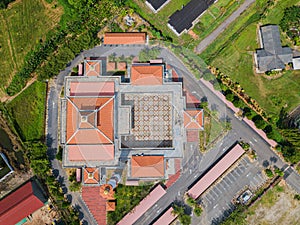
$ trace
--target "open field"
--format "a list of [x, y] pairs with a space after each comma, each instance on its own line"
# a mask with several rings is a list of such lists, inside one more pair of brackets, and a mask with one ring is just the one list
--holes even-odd
[[205, 38], [207, 36], [214, 30], [227, 18], [245, 1], [243, 0], [239, 1], [231, 0], [220, 0], [222, 1], [218, 1], [214, 4], [200, 17], [199, 21], [195, 26], [193, 29], [194, 32], [199, 35], [199, 38], [197, 42], [199, 42]]
[[43, 0], [22, 0], [13, 3], [6, 9], [0, 11], [0, 56], [1, 66], [0, 87], [0, 97], [4, 95], [4, 89], [6, 88], [14, 74], [21, 68], [24, 62], [24, 58], [29, 51], [42, 39], [44, 38], [48, 31], [57, 25], [63, 12], [62, 7], [56, 6], [57, 2], [54, 0], [52, 4], [47, 3]]
[[246, 218], [247, 224], [252, 225], [260, 224], [267, 225], [278, 225], [285, 224], [294, 225], [299, 224], [300, 214], [299, 215], [300, 207], [300, 201], [295, 199], [294, 198], [295, 192], [289, 187], [283, 184], [281, 185], [279, 184], [269, 191], [257, 202], [249, 208], [248, 216]]
[[41, 82], [36, 81], [18, 96], [13, 100], [7, 104], [8, 111], [12, 118], [16, 129], [21, 137], [23, 141], [38, 140], [42, 138], [44, 134], [44, 116], [45, 112], [46, 90], [46, 84]]
[[171, 29], [167, 25], [169, 17], [176, 11], [181, 9], [183, 5], [185, 5], [191, 0], [172, 0], [166, 5], [156, 14], [153, 13], [144, 1], [135, 0], [131, 0], [134, 4], [138, 6], [137, 12], [157, 28], [163, 31], [163, 34], [172, 38], [174, 43], [183, 45], [190, 48], [194, 48], [198, 43], [210, 33], [229, 16], [233, 11], [237, 9], [244, 0], [239, 1], [239, 3], [235, 0], [220, 0], [211, 6], [208, 11], [203, 14], [200, 19], [200, 23], [197, 24], [193, 30], [195, 33], [199, 35], [199, 39], [195, 40], [188, 34], [183, 34], [178, 38]]
[[[243, 29], [241, 29], [248, 20], [252, 21], [253, 17], [259, 6], [264, 4], [267, 0], [260, 0], [251, 7], [233, 24], [222, 34], [222, 38], [220, 38], [207, 48], [201, 55], [208, 63], [220, 69], [220, 71], [230, 76], [232, 80], [238, 82], [244, 88], [246, 93], [258, 101], [259, 105], [270, 115], [278, 115], [282, 107], [285, 107], [289, 111], [296, 107], [300, 102], [299, 88], [300, 80], [300, 71], [287, 71], [279, 78], [271, 80], [267, 79], [260, 75], [254, 74], [253, 69], [254, 64], [252, 55], [259, 46], [256, 33], [258, 23], [254, 22]], [[298, 0], [282, 0], [276, 2], [272, 9], [268, 11], [265, 18], [259, 21], [262, 24], [278, 24], [283, 14], [284, 8], [291, 6], [299, 2]], [[283, 44], [289, 44], [284, 39]]]

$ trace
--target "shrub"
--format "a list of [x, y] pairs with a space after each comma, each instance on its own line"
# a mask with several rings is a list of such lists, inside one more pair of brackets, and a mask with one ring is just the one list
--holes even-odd
[[262, 129], [266, 127], [266, 123], [260, 115], [257, 115], [253, 117], [252, 120], [255, 124], [257, 128]]
[[274, 176], [274, 175], [271, 169], [266, 169], [265, 171], [266, 175], [270, 178], [273, 178]]

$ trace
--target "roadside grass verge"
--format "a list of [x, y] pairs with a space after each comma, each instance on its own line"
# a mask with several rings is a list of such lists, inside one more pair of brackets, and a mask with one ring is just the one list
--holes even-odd
[[[277, 117], [282, 107], [286, 107], [287, 111], [291, 110], [299, 104], [300, 100], [299, 90], [300, 78], [300, 71], [287, 71], [279, 78], [270, 80], [263, 77], [262, 75], [254, 74], [254, 67], [253, 54], [259, 46], [256, 30], [259, 22], [262, 24], [278, 24], [283, 14], [284, 9], [297, 3], [297, 0], [277, 1], [271, 9], [267, 11], [265, 18], [259, 20], [255, 20], [255, 14], [259, 6], [266, 2], [266, 0], [261, 0], [252, 6], [243, 14], [239, 18], [236, 22], [229, 26], [229, 28], [222, 34], [222, 38], [220, 38], [207, 48], [200, 56], [208, 63], [215, 67], [219, 68], [221, 72], [228, 75], [233, 81], [238, 82], [248, 95], [257, 100], [259, 104], [267, 113], [273, 117]], [[289, 42], [283, 41], [284, 44]]]
[[7, 104], [7, 108], [10, 116], [14, 124], [14, 126], [23, 141], [29, 141], [40, 140], [44, 135], [44, 118], [45, 112], [46, 90], [46, 83], [36, 81], [25, 90], [18, 96], [13, 100]]
[[231, 0], [220, 0], [213, 4], [200, 18], [198, 23], [194, 26], [193, 30], [199, 37], [196, 42], [195, 40], [195, 46], [202, 40], [212, 32], [223, 22], [236, 10], [238, 9], [240, 5], [244, 2], [244, 0], [237, 2], [239, 1]]
[[45, 2], [45, 0], [21, 0], [21, 1], [13, 3], [13, 5], [7, 9], [0, 11], [0, 57], [1, 65], [0, 88], [0, 97], [4, 95], [5, 89], [10, 82], [13, 76], [23, 65], [25, 56], [40, 40], [45, 38], [47, 32], [57, 25], [63, 12], [62, 7], [57, 6], [57, 1], [54, 1], [50, 4]]
[[153, 185], [133, 186], [127, 186], [120, 184], [119, 184], [115, 192], [116, 203], [116, 207], [115, 211], [111, 212], [108, 212], [107, 216], [108, 220], [108, 224], [111, 225], [115, 224], [119, 221], [129, 212], [148, 194], [150, 190]]
[[161, 30], [164, 35], [172, 38], [174, 44], [179, 44], [192, 49], [202, 40], [208, 35], [216, 28], [238, 8], [240, 4], [242, 4], [244, 0], [238, 2], [234, 0], [220, 0], [215, 3], [200, 17], [199, 21], [192, 30], [200, 37], [195, 41], [190, 35], [185, 33], [178, 37], [174, 33], [167, 25], [170, 16], [176, 11], [181, 9], [183, 5], [187, 5], [190, 0], [181, 0], [171, 1], [165, 6], [156, 14], [151, 11], [144, 1], [134, 0], [129, 0], [128, 3], [135, 11], [148, 21], [155, 27], [160, 30]]

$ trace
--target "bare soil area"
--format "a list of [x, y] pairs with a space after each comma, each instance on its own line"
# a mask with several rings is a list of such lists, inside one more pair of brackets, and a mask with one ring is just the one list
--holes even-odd
[[293, 198], [296, 192], [286, 185], [284, 181], [281, 181], [278, 186], [275, 187], [263, 196], [263, 198], [252, 206], [250, 207], [250, 211], [246, 219], [249, 225], [280, 225], [285, 224], [294, 225], [299, 224], [300, 216], [300, 201]]

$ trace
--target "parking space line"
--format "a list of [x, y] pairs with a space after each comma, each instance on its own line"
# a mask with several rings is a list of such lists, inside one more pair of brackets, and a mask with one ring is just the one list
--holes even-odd
[[212, 193], [214, 193], [216, 195], [216, 199], [220, 196], [220, 192], [219, 194], [218, 191], [214, 189], [213, 188]]
[[241, 169], [238, 167], [237, 166], [235, 170], [240, 174], [242, 174], [243, 173]]
[[222, 192], [219, 188], [218, 186], [220, 185], [217, 186], [215, 187], [216, 191], [217, 189], [219, 193], [222, 194]]
[[[232, 178], [230, 179], [234, 181], [235, 180], [233, 175], [230, 173], [228, 174], [228, 178]], [[232, 181], [231, 183], [233, 183]]]
[[213, 198], [214, 202], [217, 198], [218, 200], [218, 195], [216, 195], [216, 192], [215, 194], [212, 190], [211, 193], [210, 193]]
[[233, 170], [232, 174], [235, 173], [235, 175], [236, 173], [235, 178], [240, 176], [242, 174], [240, 174], [235, 170]]

